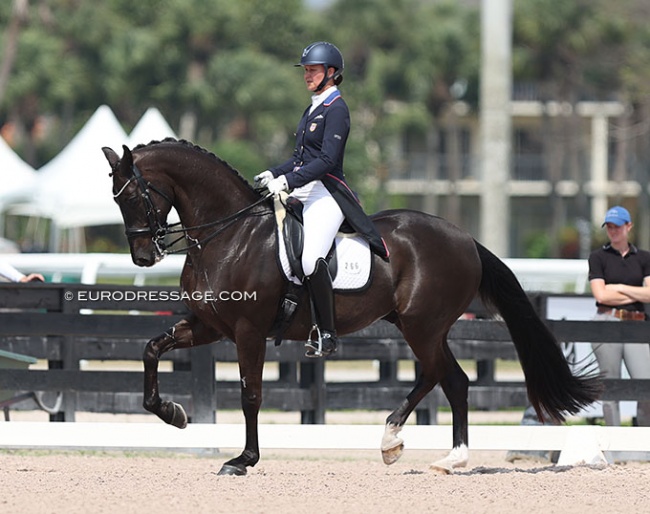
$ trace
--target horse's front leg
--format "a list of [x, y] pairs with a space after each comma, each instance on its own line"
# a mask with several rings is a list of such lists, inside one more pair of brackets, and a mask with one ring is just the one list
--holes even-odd
[[158, 367], [161, 356], [170, 350], [195, 346], [212, 342], [220, 338], [218, 334], [212, 334], [213, 337], [196, 337], [197, 332], [205, 336], [205, 330], [197, 331], [197, 321], [194, 316], [180, 321], [164, 333], [150, 340], [147, 344], [143, 354], [144, 372], [144, 393], [143, 406], [146, 410], [155, 414], [165, 422], [179, 428], [185, 428], [189, 420], [184, 409], [180, 404], [170, 401], [162, 401], [159, 394]]
[[236, 341], [240, 375], [241, 399], [242, 408], [245, 420], [246, 438], [244, 450], [239, 456], [224, 463], [218, 475], [246, 475], [248, 466], [253, 467], [258, 462], [260, 457], [258, 433], [258, 416], [262, 401], [262, 377], [266, 348], [266, 341], [264, 336], [248, 334], [244, 339], [238, 336]]

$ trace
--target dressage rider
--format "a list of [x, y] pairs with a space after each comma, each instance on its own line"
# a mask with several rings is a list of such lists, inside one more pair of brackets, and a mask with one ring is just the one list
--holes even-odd
[[334, 297], [331, 278], [325, 258], [342, 223], [345, 219], [368, 240], [372, 250], [387, 261], [388, 250], [371, 222], [363, 212], [357, 199], [346, 184], [343, 169], [344, 152], [350, 129], [350, 117], [348, 108], [337, 86], [342, 82], [344, 66], [343, 56], [337, 47], [327, 42], [316, 42], [306, 47], [297, 66], [303, 67], [306, 87], [313, 94], [311, 104], [305, 111], [296, 129], [296, 142], [292, 157], [287, 161], [256, 176], [255, 180], [274, 194], [291, 190], [291, 196], [301, 201], [303, 206], [304, 242], [302, 257], [302, 265], [306, 283], [316, 318], [314, 322], [318, 327], [319, 341], [307, 341], [307, 356], [315, 357], [334, 353], [337, 348], [335, 324]]

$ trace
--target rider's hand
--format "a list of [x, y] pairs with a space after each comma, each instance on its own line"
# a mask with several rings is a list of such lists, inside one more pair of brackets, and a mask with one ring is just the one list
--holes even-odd
[[45, 280], [42, 274], [38, 273], [31, 273], [19, 279], [19, 282], [44, 282]]
[[267, 186], [268, 183], [274, 179], [274, 177], [271, 171], [267, 170], [259, 174], [254, 177], [255, 184], [262, 188]]
[[267, 184], [267, 188], [269, 192], [275, 195], [282, 191], [288, 191], [288, 185], [286, 177], [282, 174], [281, 176], [272, 180]]

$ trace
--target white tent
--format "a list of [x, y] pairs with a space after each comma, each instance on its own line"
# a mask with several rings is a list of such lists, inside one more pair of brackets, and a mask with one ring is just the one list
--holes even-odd
[[35, 183], [35, 170], [18, 156], [2, 137], [0, 137], [0, 236], [4, 235], [4, 211], [13, 203], [27, 200], [31, 197]]
[[176, 135], [157, 108], [150, 107], [138, 122], [130, 134], [127, 146], [131, 149], [139, 144], [146, 144], [153, 140], [162, 140], [168, 137], [176, 138]]
[[109, 146], [120, 152], [122, 145], [127, 142], [127, 135], [108, 106], [100, 106], [79, 132], [59, 154], [39, 170], [35, 191], [30, 203], [15, 212], [50, 218], [57, 228], [63, 228], [122, 223], [121, 213], [112, 199], [112, 182], [109, 176], [110, 167], [102, 151], [102, 146]]
[[83, 127], [60, 153], [36, 172], [36, 181], [30, 201], [11, 208], [10, 212], [40, 218], [47, 218], [51, 220], [49, 251], [59, 251], [64, 229], [68, 229], [68, 251], [83, 251], [84, 243], [80, 228], [86, 226], [122, 223], [121, 214], [112, 197], [112, 183], [109, 175], [110, 167], [101, 149], [107, 145], [120, 150], [127, 140], [127, 136], [109, 106], [100, 106]]
[[107, 146], [112, 148], [121, 156], [123, 144], [134, 146], [139, 143], [176, 136], [157, 109], [153, 108], [148, 109], [128, 137], [110, 108], [105, 105], [98, 108], [85, 125], [62, 151], [38, 171], [36, 184], [30, 201], [14, 209], [15, 213], [32, 215], [51, 219], [58, 228], [65, 228], [122, 223], [121, 214], [112, 197], [112, 182], [108, 175], [110, 170], [109, 166], [102, 151], [102, 147]]
[[[109, 146], [121, 156], [123, 144], [135, 145], [136, 138], [148, 142], [153, 139], [162, 139], [175, 135], [157, 109], [149, 109], [135, 127], [129, 138], [110, 108], [104, 105], [99, 107], [83, 127], [59, 154], [36, 172], [36, 180], [30, 200], [12, 208], [11, 213], [51, 219], [54, 230], [51, 230], [50, 251], [58, 251], [63, 230], [99, 225], [123, 224], [121, 213], [112, 196], [112, 181], [109, 176], [110, 168], [101, 147]], [[71, 230], [70, 238], [82, 239], [79, 230]], [[170, 217], [170, 223], [178, 219], [175, 211]], [[76, 245], [81, 249], [79, 240]]]
[[31, 191], [34, 186], [35, 180], [35, 173], [34, 169], [20, 158], [6, 142], [1, 136], [0, 139], [0, 210], [2, 210], [2, 206], [10, 202], [25, 200], [31, 196]]

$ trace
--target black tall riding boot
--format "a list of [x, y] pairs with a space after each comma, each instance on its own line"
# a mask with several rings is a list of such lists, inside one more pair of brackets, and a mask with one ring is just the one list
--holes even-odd
[[[316, 264], [315, 271], [305, 279], [311, 301], [314, 327], [306, 344], [307, 350], [306, 356], [311, 357], [327, 356], [335, 352], [337, 348], [337, 342], [335, 326], [334, 297], [332, 282], [326, 261], [320, 257]], [[312, 339], [312, 334], [316, 334], [316, 339]]]

